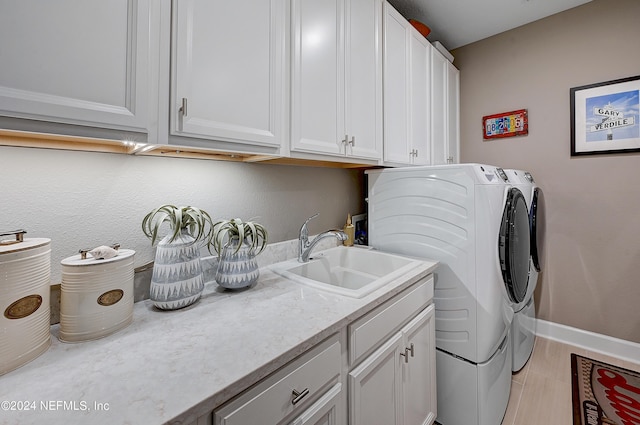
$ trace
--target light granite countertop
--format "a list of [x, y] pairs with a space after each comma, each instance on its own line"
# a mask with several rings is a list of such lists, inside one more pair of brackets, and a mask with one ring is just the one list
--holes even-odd
[[63, 343], [58, 340], [58, 325], [52, 326], [52, 344], [48, 351], [31, 362], [14, 371], [0, 377], [0, 424], [14, 425], [45, 424], [187, 424], [217, 407], [383, 302], [434, 271], [438, 263], [425, 261], [421, 265], [364, 298], [354, 299], [311, 288], [286, 280], [263, 266], [258, 284], [246, 290], [237, 292], [225, 291], [214, 283], [207, 284], [202, 298], [196, 304], [181, 310], [163, 312], [154, 308], [149, 300], [134, 304], [134, 322], [119, 332], [98, 340], [72, 344]]

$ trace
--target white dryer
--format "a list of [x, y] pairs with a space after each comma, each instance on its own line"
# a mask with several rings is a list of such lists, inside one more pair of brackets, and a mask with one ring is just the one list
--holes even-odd
[[542, 245], [542, 216], [541, 211], [542, 193], [530, 173], [522, 170], [504, 169], [510, 183], [521, 190], [525, 198], [529, 213], [530, 245], [529, 277], [523, 299], [514, 303], [514, 317], [511, 327], [513, 354], [512, 370], [516, 372], [524, 367], [531, 355], [534, 346], [536, 325], [535, 316], [535, 302], [533, 294], [538, 282], [538, 274], [540, 270], [540, 257]]
[[369, 244], [377, 249], [436, 260], [441, 262], [435, 272], [435, 289], [438, 407], [437, 422], [443, 425], [495, 425], [500, 423], [506, 410], [511, 386], [511, 355], [510, 327], [513, 316], [513, 303], [503, 276], [508, 276], [510, 285], [517, 288], [521, 280], [528, 277], [529, 245], [529, 226], [528, 213], [522, 193], [509, 184], [505, 172], [495, 166], [476, 164], [454, 164], [439, 166], [412, 167], [367, 171]]

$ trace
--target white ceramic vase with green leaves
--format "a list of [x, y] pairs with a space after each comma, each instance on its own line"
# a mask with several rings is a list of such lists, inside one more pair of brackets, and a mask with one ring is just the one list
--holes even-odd
[[265, 227], [258, 223], [250, 221], [243, 222], [239, 217], [231, 220], [220, 220], [214, 224], [214, 232], [213, 247], [219, 255], [218, 265], [215, 277], [216, 282], [222, 287], [228, 289], [239, 289], [248, 287], [254, 284], [259, 279], [259, 268], [255, 257], [266, 248], [268, 240], [268, 233]]
[[159, 236], [160, 229], [164, 223], [169, 225], [170, 231], [158, 244], [156, 252], [150, 288], [150, 299], [157, 308], [165, 310], [173, 310], [185, 307], [194, 303], [200, 298], [204, 288], [204, 281], [200, 257], [200, 248], [205, 245], [210, 249], [213, 239], [213, 221], [207, 212], [198, 208], [189, 206], [177, 206], [166, 204], [155, 209], [144, 217], [142, 227], [144, 234], [151, 239], [153, 246]]

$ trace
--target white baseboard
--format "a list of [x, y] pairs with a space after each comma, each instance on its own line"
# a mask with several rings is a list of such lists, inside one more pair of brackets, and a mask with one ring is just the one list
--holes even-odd
[[545, 338], [572, 345], [592, 351], [619, 358], [631, 362], [640, 364], [640, 344], [633, 342], [591, 332], [568, 326], [539, 319], [536, 319], [536, 335]]

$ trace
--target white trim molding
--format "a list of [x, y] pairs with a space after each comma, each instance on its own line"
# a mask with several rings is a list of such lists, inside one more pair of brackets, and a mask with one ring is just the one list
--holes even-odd
[[616, 357], [631, 362], [640, 364], [640, 344], [633, 342], [595, 333], [572, 327], [539, 319], [536, 319], [536, 335], [545, 338], [572, 345], [592, 351]]

